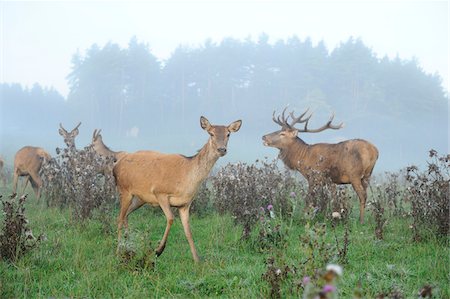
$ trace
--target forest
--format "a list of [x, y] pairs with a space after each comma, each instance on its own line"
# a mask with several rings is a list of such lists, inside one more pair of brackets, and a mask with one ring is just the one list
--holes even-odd
[[379, 57], [358, 38], [350, 38], [332, 50], [328, 49], [323, 41], [313, 45], [311, 38], [301, 39], [296, 36], [270, 44], [268, 35], [262, 34], [257, 40], [226, 38], [219, 42], [207, 40], [201, 45], [179, 45], [167, 60], [162, 61], [152, 54], [150, 46], [134, 37], [125, 48], [113, 42], [102, 45], [94, 44], [84, 51], [77, 51], [72, 58], [72, 69], [67, 78], [70, 89], [66, 98], [52, 87], [44, 87], [36, 83], [32, 88], [10, 83], [0, 83], [0, 152], [10, 160], [17, 149], [27, 144], [47, 147], [52, 152], [62, 142], [57, 132], [60, 123], [70, 128], [81, 121], [80, 147], [88, 143], [95, 128], [102, 129], [107, 144], [115, 149], [133, 151], [143, 149], [153, 149], [192, 155], [205, 142], [199, 128], [199, 119], [202, 114], [217, 123], [226, 123], [239, 119], [243, 120], [241, 135], [235, 139], [230, 151], [235, 153], [230, 159], [250, 161], [275, 152], [262, 148], [261, 136], [279, 128], [271, 121], [274, 109], [278, 113], [286, 106], [300, 114], [309, 107], [314, 113], [310, 126], [321, 126], [334, 112], [336, 122], [344, 122], [345, 126], [342, 130], [301, 136], [307, 142], [335, 142], [352, 138], [368, 139], [380, 149], [377, 170], [397, 169], [411, 163], [419, 163], [431, 147], [441, 152], [448, 152], [448, 91], [444, 89], [439, 74], [425, 73], [416, 59]]

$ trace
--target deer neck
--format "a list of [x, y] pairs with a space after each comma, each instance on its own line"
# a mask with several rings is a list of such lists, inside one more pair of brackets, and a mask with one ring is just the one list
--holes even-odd
[[196, 174], [199, 181], [203, 181], [208, 175], [210, 171], [216, 162], [219, 158], [219, 154], [213, 149], [210, 138], [208, 141], [202, 148], [198, 153], [198, 154], [192, 157], [193, 169]]
[[309, 145], [301, 139], [297, 137], [290, 145], [280, 149], [279, 157], [285, 164], [289, 168], [294, 170], [298, 170], [302, 171], [302, 167], [303, 163], [302, 162], [308, 154]]

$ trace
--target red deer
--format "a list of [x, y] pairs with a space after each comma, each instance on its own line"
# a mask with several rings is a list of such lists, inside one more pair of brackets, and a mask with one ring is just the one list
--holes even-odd
[[4, 167], [5, 163], [2, 157], [0, 157], [0, 178], [3, 182], [4, 187], [6, 187], [6, 177], [4, 171]]
[[237, 132], [241, 126], [240, 120], [234, 122], [227, 126], [212, 125], [203, 115], [200, 119], [200, 125], [210, 136], [207, 142], [195, 156], [188, 157], [178, 154], [166, 154], [153, 151], [143, 151], [127, 154], [119, 160], [113, 170], [120, 197], [121, 208], [118, 220], [118, 252], [120, 243], [122, 224], [127, 229], [128, 224], [126, 220], [129, 214], [147, 202], [154, 206], [160, 206], [166, 217], [166, 228], [162, 239], [156, 251], [157, 257], [163, 253], [174, 216], [170, 207], [178, 208], [184, 230], [194, 261], [198, 262], [199, 258], [193, 241], [189, 223], [189, 209], [193, 198], [199, 186], [203, 182], [218, 159], [226, 154], [230, 133]]
[[40, 198], [40, 190], [42, 186], [42, 180], [39, 175], [39, 171], [44, 162], [50, 161], [51, 157], [44, 149], [38, 147], [26, 146], [18, 151], [15, 156], [14, 162], [13, 185], [13, 193], [16, 193], [18, 178], [21, 176], [25, 176], [25, 182], [24, 187], [22, 193], [23, 193], [29, 180], [36, 195], [36, 198]]
[[[308, 182], [310, 195], [312, 191], [314, 183], [314, 174], [318, 172], [331, 180], [334, 184], [351, 184], [358, 196], [360, 201], [360, 222], [363, 223], [365, 206], [367, 195], [366, 190], [368, 186], [370, 177], [378, 157], [378, 151], [376, 147], [367, 141], [359, 139], [348, 140], [335, 144], [320, 143], [309, 145], [297, 136], [299, 132], [310, 133], [314, 133], [323, 131], [327, 129], [332, 129], [336, 130], [342, 128], [344, 124], [336, 125], [332, 125], [334, 115], [332, 115], [328, 122], [318, 129], [308, 129], [308, 123], [312, 115], [306, 116], [309, 109], [298, 117], [295, 117], [293, 111], [285, 118], [286, 107], [281, 116], [275, 117], [275, 110], [273, 114], [273, 121], [277, 124], [281, 126], [281, 130], [266, 135], [262, 137], [264, 145], [280, 149], [279, 157], [289, 169], [297, 170], [305, 177]], [[303, 129], [298, 129], [293, 126], [301, 123], [305, 124]], [[288, 124], [289, 115], [292, 121]]]
[[65, 129], [60, 122], [60, 126], [59, 133], [64, 139], [64, 141], [69, 149], [72, 150], [76, 150], [75, 143], [75, 138], [79, 133], [78, 127], [82, 124], [81, 123], [80, 121], [79, 123], [72, 131], [68, 132]]
[[97, 129], [95, 129], [93, 133], [92, 141], [92, 145], [96, 153], [100, 155], [101, 156], [109, 157], [113, 157], [115, 161], [117, 161], [123, 156], [127, 153], [123, 151], [116, 152], [110, 149], [103, 143], [102, 136], [100, 133], [101, 129], [97, 131]]

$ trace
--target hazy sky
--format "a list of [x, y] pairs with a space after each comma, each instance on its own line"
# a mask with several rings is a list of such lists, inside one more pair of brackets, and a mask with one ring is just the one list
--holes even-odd
[[335, 1], [331, 2], [315, 1], [223, 1], [187, 1], [78, 1], [0, 1], [1, 19], [0, 48], [0, 82], [18, 82], [29, 86], [36, 82], [45, 86], [53, 86], [64, 95], [69, 91], [65, 78], [70, 71], [72, 55], [79, 49], [82, 53], [95, 42], [101, 46], [109, 41], [117, 43], [125, 47], [132, 36], [149, 44], [153, 54], [162, 59], [168, 58], [177, 45], [184, 44], [195, 46], [202, 44], [208, 37], [218, 42], [225, 37], [244, 39], [249, 36], [256, 40], [261, 33], [268, 33], [272, 42], [295, 35], [302, 39], [310, 36], [315, 44], [322, 39], [330, 50], [351, 36], [359, 37], [380, 57], [387, 55], [392, 58], [398, 54], [403, 59], [417, 58], [425, 71], [431, 73], [437, 72], [442, 76], [444, 88], [449, 89], [449, 1], [420, 1], [416, 2], [400, 1]]

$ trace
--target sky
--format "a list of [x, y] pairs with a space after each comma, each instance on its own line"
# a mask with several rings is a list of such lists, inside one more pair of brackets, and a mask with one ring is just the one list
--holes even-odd
[[68, 94], [67, 76], [71, 68], [71, 58], [78, 50], [82, 53], [94, 43], [102, 46], [111, 41], [126, 47], [131, 37], [136, 36], [139, 41], [148, 43], [153, 54], [161, 60], [167, 59], [178, 45], [200, 46], [208, 37], [217, 42], [226, 37], [244, 39], [249, 37], [255, 40], [263, 33], [268, 34], [271, 42], [297, 35], [301, 40], [310, 37], [315, 44], [322, 40], [330, 51], [351, 36], [360, 38], [380, 58], [386, 55], [391, 58], [398, 56], [403, 59], [416, 58], [423, 69], [428, 73], [439, 73], [443, 80], [444, 89], [449, 90], [449, 1], [304, 1], [262, 0], [222, 1], [214, 0], [192, 1], [166, 1], [0, 1], [0, 83], [18, 83], [31, 87], [35, 82], [48, 87], [52, 86], [64, 96]]

